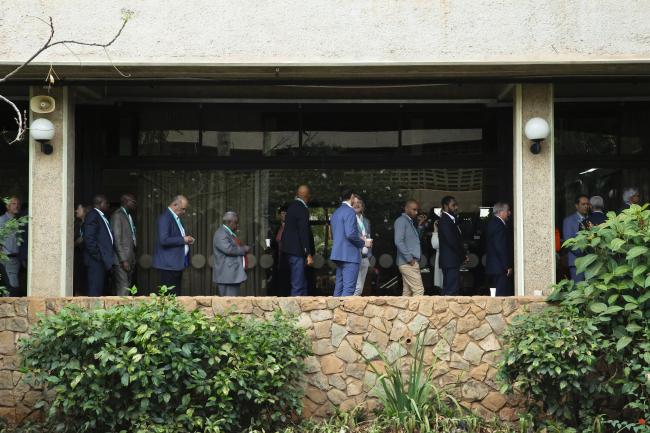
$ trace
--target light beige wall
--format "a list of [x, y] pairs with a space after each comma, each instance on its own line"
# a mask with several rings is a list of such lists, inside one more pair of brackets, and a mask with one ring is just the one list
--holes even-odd
[[[22, 61], [44, 41], [48, 34], [48, 26], [34, 17], [53, 17], [56, 29], [55, 39], [73, 39], [92, 42], [108, 41], [120, 25], [120, 10], [128, 7], [136, 14], [110, 52], [116, 63], [274, 64], [278, 63], [345, 64], [383, 63], [536, 62], [650, 61], [650, 5], [647, 0], [554, 0], [542, 2], [538, 0], [307, 0], [195, 0], [164, 2], [157, 0], [56, 0], [22, 0], [0, 2], [0, 58], [2, 62]], [[91, 63], [108, 61], [102, 49], [69, 46], [76, 54], [61, 46], [38, 59], [42, 62]]]
[[[53, 153], [49, 155], [42, 153], [40, 144], [33, 139], [29, 140], [29, 227], [27, 291], [29, 296], [61, 296], [72, 295], [73, 255], [73, 211], [74, 189], [74, 110], [67, 86], [50, 89], [49, 95], [55, 98], [56, 108], [54, 112], [47, 114], [31, 114], [30, 122], [40, 117], [47, 117], [55, 125], [55, 135], [52, 141]], [[30, 88], [30, 95], [48, 94], [39, 86]]]
[[[521, 84], [515, 86], [514, 123], [514, 213], [515, 235], [515, 295], [533, 295], [537, 290], [548, 295], [550, 287], [555, 281], [555, 251], [554, 222], [555, 198], [553, 103], [553, 84]], [[524, 126], [529, 119], [535, 117], [544, 118], [550, 125], [550, 136], [543, 142], [540, 154], [533, 154], [529, 151], [531, 143], [524, 135]]]

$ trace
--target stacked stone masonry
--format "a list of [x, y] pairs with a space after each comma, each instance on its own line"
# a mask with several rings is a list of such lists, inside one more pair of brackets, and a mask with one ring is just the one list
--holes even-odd
[[[366, 365], [360, 353], [372, 360], [380, 372], [383, 365], [377, 359], [377, 349], [385, 353], [390, 360], [400, 359], [406, 367], [411, 361], [406, 349], [412, 346], [418, 333], [427, 326], [425, 362], [433, 368], [436, 384], [445, 387], [465, 406], [486, 417], [498, 417], [503, 420], [515, 420], [520, 400], [500, 393], [495, 377], [501, 347], [500, 336], [516, 315], [546, 307], [542, 298], [436, 297], [402, 298], [398, 297], [304, 298], [263, 298], [180, 297], [179, 301], [189, 310], [198, 309], [209, 316], [228, 313], [268, 319], [277, 309], [296, 315], [300, 326], [304, 327], [312, 341], [313, 355], [306, 359], [307, 373], [305, 384], [304, 415], [321, 417], [332, 413], [335, 407], [347, 410], [359, 405], [371, 410], [379, 403], [375, 396], [376, 378]], [[33, 414], [33, 406], [42, 394], [25, 384], [18, 366], [17, 343], [37, 320], [39, 314], [51, 314], [60, 310], [65, 304], [74, 303], [90, 308], [106, 308], [118, 304], [139, 301], [121, 298], [0, 298], [0, 416], [12, 421], [19, 421]]]

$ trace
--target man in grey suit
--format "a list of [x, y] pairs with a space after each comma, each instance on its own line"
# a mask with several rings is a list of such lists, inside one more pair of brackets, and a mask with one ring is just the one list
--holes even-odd
[[240, 284], [247, 279], [246, 271], [247, 265], [247, 260], [246, 256], [250, 249], [250, 247], [242, 243], [238, 237], [237, 233], [238, 229], [238, 215], [234, 212], [226, 212], [223, 217], [223, 224], [215, 233], [213, 239], [213, 254], [214, 258], [213, 275], [213, 281], [218, 286], [221, 296], [239, 296]]
[[114, 212], [111, 217], [111, 227], [114, 238], [115, 262], [113, 269], [114, 273], [116, 294], [119, 296], [126, 296], [132, 285], [132, 279], [136, 262], [136, 229], [132, 214], [136, 210], [137, 203], [134, 194], [124, 194], [121, 198], [121, 207]]
[[415, 219], [418, 213], [419, 207], [419, 203], [415, 200], [411, 199], [406, 202], [402, 215], [395, 220], [394, 227], [394, 240], [397, 250], [396, 263], [402, 276], [403, 282], [403, 296], [420, 296], [424, 294], [424, 289], [421, 276], [419, 262], [421, 255], [420, 235], [415, 225]]

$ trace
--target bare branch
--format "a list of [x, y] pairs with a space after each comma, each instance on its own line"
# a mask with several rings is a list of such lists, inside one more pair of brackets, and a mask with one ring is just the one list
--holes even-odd
[[5, 81], [17, 73], [30, 63], [43, 52], [57, 45], [63, 45], [67, 47], [66, 45], [73, 45], [106, 48], [112, 45], [119, 37], [122, 33], [131, 16], [130, 11], [123, 11], [122, 25], [112, 39], [106, 43], [95, 43], [72, 40], [64, 40], [53, 42], [52, 41], [54, 37], [54, 27], [52, 17], [49, 17], [49, 22], [43, 21], [49, 26], [50, 34], [46, 42], [27, 60], [6, 75], [0, 79], [0, 83]]
[[[68, 45], [73, 45], [93, 47], [98, 47], [103, 49], [107, 57], [115, 69], [121, 76], [125, 77], [129, 76], [118, 69], [108, 54], [107, 48], [113, 44], [121, 35], [127, 23], [134, 13], [129, 10], [122, 10], [122, 25], [112, 39], [106, 43], [95, 43], [72, 40], [64, 40], [53, 42], [55, 32], [51, 15], [47, 21], [39, 17], [33, 17], [44, 23], [48, 26], [50, 31], [47, 39], [44, 44], [25, 61], [3, 77], [0, 77], [0, 83], [4, 82], [21, 71], [24, 67], [28, 65], [43, 52], [57, 45], [62, 45], [72, 53], [81, 62], [81, 60]], [[0, 101], [4, 102], [11, 106], [16, 114], [15, 120], [17, 124], [17, 132], [15, 137], [7, 144], [12, 144], [22, 140], [27, 129], [27, 114], [23, 115], [15, 104], [4, 96], [0, 95]], [[46, 78], [49, 87], [54, 83], [54, 77], [59, 78], [51, 64]]]
[[11, 101], [4, 96], [0, 95], [0, 100], [6, 103], [11, 107], [12, 107], [16, 114], [15, 120], [17, 124], [18, 128], [17, 129], [17, 133], [15, 137], [12, 141], [8, 142], [8, 144], [12, 144], [18, 142], [22, 140], [26, 129], [26, 116], [24, 117], [17, 106]]
[[7, 80], [33, 61], [36, 57], [46, 50], [51, 46], [51, 42], [54, 36], [54, 29], [53, 22], [51, 17], [49, 17], [50, 34], [46, 42], [42, 46], [42, 47], [35, 52], [31, 57], [6, 75], [0, 79], [0, 83], [1, 83]]

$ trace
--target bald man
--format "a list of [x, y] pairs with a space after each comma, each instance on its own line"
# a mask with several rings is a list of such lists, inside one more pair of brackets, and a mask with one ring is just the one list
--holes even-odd
[[288, 207], [285, 221], [285, 225], [282, 236], [282, 252], [286, 257], [290, 275], [291, 296], [306, 296], [308, 293], [308, 285], [305, 267], [313, 265], [314, 245], [314, 238], [309, 221], [310, 217], [308, 206], [311, 197], [310, 188], [306, 185], [301, 185], [297, 190], [295, 199]]
[[189, 255], [190, 247], [195, 241], [193, 237], [188, 235], [180, 218], [185, 214], [189, 205], [187, 197], [181, 195], [177, 195], [159, 217], [157, 225], [157, 236], [154, 250], [153, 267], [159, 271], [160, 285], [171, 288], [170, 293], [180, 295], [181, 291], [182, 272], [189, 263]]

